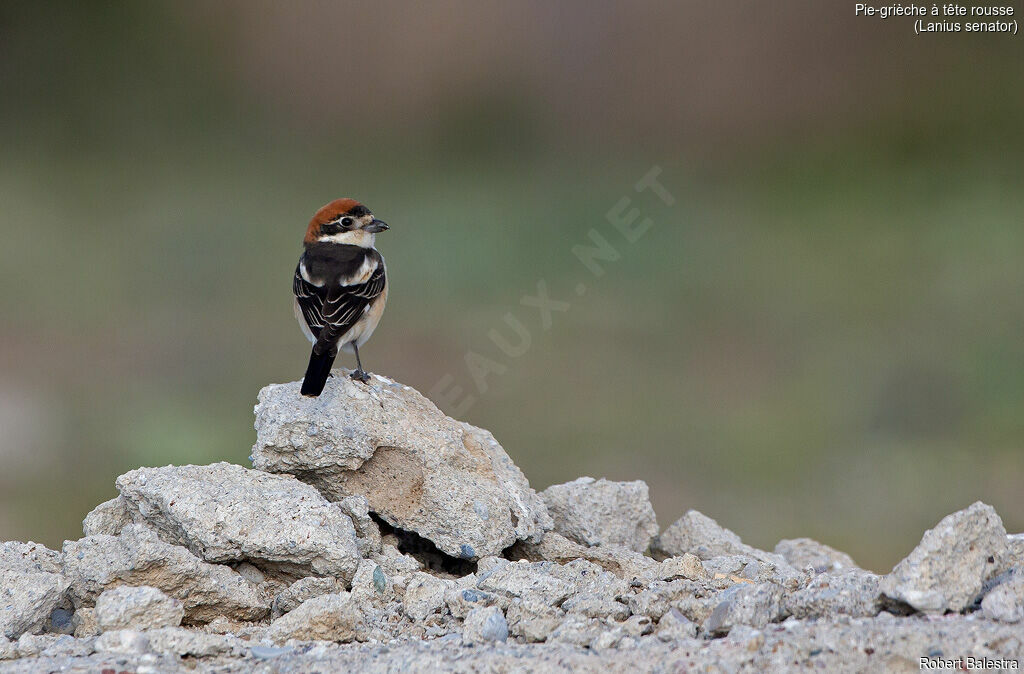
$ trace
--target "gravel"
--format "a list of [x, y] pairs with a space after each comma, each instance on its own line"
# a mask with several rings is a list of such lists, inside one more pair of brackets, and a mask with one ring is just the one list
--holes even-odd
[[885, 577], [858, 568], [849, 555], [807, 538], [781, 541], [772, 553], [754, 548], [706, 515], [691, 510], [659, 535], [644, 483], [581, 479], [536, 494], [490, 434], [449, 418], [410, 388], [376, 376], [368, 387], [336, 376], [319, 400], [301, 398], [295, 384], [264, 388], [257, 411], [256, 471], [226, 464], [138, 469], [116, 480], [122, 495], [99, 506], [85, 518], [83, 539], [65, 542], [60, 553], [29, 542], [0, 545], [0, 672], [72, 671], [231, 672], [705, 671], [754, 672], [805, 668], [826, 671], [918, 671], [923, 658], [974, 657], [993, 668], [1024, 652], [1024, 537], [1007, 534], [995, 510], [979, 502], [943, 520]]

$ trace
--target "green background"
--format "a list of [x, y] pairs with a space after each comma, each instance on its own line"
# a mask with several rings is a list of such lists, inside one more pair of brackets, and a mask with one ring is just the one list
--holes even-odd
[[[492, 431], [537, 489], [582, 475], [647, 481], [662, 527], [695, 507], [763, 548], [785, 537], [810, 536], [845, 550], [865, 567], [887, 572], [940, 517], [979, 498], [996, 506], [1010, 531], [1024, 530], [1024, 263], [1024, 63], [1019, 36], [913, 33], [910, 20], [855, 18], [848, 3], [467, 3], [236, 2], [2, 3], [0, 15], [0, 539], [31, 539], [53, 546], [80, 535], [81, 518], [114, 493], [114, 477], [140, 465], [226, 460], [245, 464], [254, 438], [252, 408], [261, 385], [300, 378], [309, 350], [292, 317], [290, 283], [305, 225], [317, 207], [338, 196], [358, 197], [393, 227], [377, 239], [393, 284], [385, 318], [363, 353], [366, 367], [428, 392], [446, 375], [477, 399], [462, 417]], [[595, 228], [622, 255], [598, 279], [571, 253]], [[627, 243], [605, 217], [623, 196], [655, 223], [636, 243]], [[503, 318], [510, 311], [528, 328], [531, 345], [521, 357], [505, 357], [487, 335], [493, 329], [514, 340]], [[520, 303], [541, 281], [569, 307], [544, 331], [538, 311]], [[503, 367], [479, 394], [464, 361], [470, 351], [493, 359]], [[672, 207], [632, 185], [654, 165], [676, 200]]]

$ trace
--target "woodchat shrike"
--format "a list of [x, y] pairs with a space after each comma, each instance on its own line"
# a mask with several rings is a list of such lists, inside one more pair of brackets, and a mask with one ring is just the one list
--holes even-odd
[[293, 281], [294, 305], [296, 317], [304, 333], [313, 345], [300, 393], [306, 396], [319, 396], [324, 389], [339, 348], [356, 356], [357, 369], [350, 377], [366, 383], [370, 376], [362, 368], [358, 350], [372, 335], [383, 313], [388, 293], [384, 259], [374, 247], [376, 234], [389, 229], [387, 224], [375, 218], [367, 207], [352, 199], [345, 198], [330, 202], [316, 212], [308, 226], [303, 243], [305, 249], [297, 265]]

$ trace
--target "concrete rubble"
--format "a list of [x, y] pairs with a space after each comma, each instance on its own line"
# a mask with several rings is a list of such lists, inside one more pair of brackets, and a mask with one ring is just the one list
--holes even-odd
[[772, 552], [756, 549], [708, 517], [692, 509], [660, 533], [645, 483], [583, 478], [536, 493], [490, 434], [447, 417], [411, 388], [375, 375], [368, 386], [335, 376], [320, 399], [302, 398], [295, 384], [269, 386], [260, 393], [252, 469], [226, 464], [136, 469], [116, 479], [119, 495], [86, 516], [81, 537], [54, 551], [33, 543], [0, 543], [0, 672], [73, 671], [522, 671], [778, 671], [800, 667], [834, 671], [917, 670], [921, 659], [967, 655], [1003, 665], [1024, 653], [1024, 545], [1019, 535], [1008, 535], [994, 509], [978, 502], [945, 518], [887, 576], [860, 569], [848, 555], [810, 539], [782, 540]]

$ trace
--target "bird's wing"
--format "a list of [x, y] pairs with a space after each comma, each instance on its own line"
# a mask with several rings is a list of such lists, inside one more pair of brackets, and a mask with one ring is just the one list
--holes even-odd
[[349, 331], [362, 316], [369, 305], [384, 292], [385, 285], [385, 272], [383, 263], [378, 263], [376, 268], [365, 282], [351, 284], [337, 283], [324, 286], [325, 295], [321, 312], [325, 326], [318, 337], [318, 342], [333, 344], [342, 336]]
[[301, 274], [301, 264], [296, 269], [293, 281], [293, 292], [306, 324], [313, 336], [317, 338], [325, 324], [323, 313], [323, 308], [326, 291], [325, 287], [315, 285], [306, 281]]

